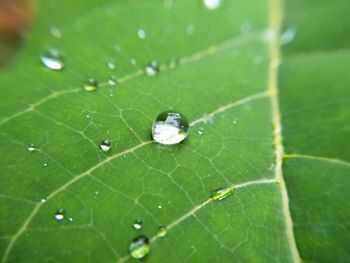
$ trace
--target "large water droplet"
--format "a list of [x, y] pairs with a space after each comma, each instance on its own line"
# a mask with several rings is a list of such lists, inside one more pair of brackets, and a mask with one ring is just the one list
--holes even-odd
[[108, 152], [110, 150], [111, 146], [111, 141], [107, 139], [106, 139], [102, 141], [101, 142], [99, 146], [100, 148], [103, 152]]
[[150, 247], [148, 238], [144, 236], [140, 236], [134, 239], [133, 239], [129, 246], [129, 250], [131, 257], [137, 259], [141, 259], [145, 257], [150, 251]]
[[185, 116], [179, 112], [167, 111], [159, 114], [153, 124], [152, 129], [152, 136], [155, 141], [161, 144], [176, 144], [184, 140], [187, 136], [189, 132], [189, 124]]
[[157, 61], [152, 61], [146, 66], [145, 71], [145, 73], [149, 76], [156, 76], [158, 74], [159, 70], [159, 65]]
[[136, 219], [133, 224], [133, 228], [138, 230], [142, 229], [143, 223], [144, 222], [140, 219]]
[[97, 79], [96, 81], [94, 78], [90, 78], [88, 79], [87, 79], [83, 85], [84, 90], [87, 91], [95, 91], [97, 89], [98, 85]]
[[157, 235], [158, 237], [162, 237], [166, 236], [167, 232], [167, 230], [165, 226], [160, 226], [157, 231]]
[[145, 39], [146, 37], [146, 30], [145, 32], [144, 28], [140, 28], [137, 30], [137, 34], [140, 39]]
[[218, 189], [213, 191], [210, 197], [212, 201], [219, 201], [224, 199], [230, 196], [234, 193], [234, 188], [221, 188], [223, 189]]
[[211, 10], [216, 9], [222, 4], [222, 0], [203, 0], [203, 4], [204, 4], [206, 8]]
[[64, 210], [60, 209], [59, 209], [55, 212], [54, 217], [54, 219], [57, 221], [62, 221], [64, 219], [65, 215], [65, 214]]
[[32, 152], [36, 151], [36, 148], [34, 144], [30, 144], [27, 146], [27, 150], [30, 152]]
[[50, 49], [44, 54], [40, 56], [40, 60], [43, 65], [48, 68], [52, 70], [62, 70], [64, 67], [64, 61], [62, 53], [56, 49]]

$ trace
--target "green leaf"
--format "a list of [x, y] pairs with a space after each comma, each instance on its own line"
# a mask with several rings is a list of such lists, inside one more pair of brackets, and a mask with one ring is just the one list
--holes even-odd
[[[114, 262], [137, 261], [130, 258], [128, 249], [131, 241], [142, 234], [149, 238], [151, 249], [146, 261], [153, 262], [344, 262], [350, 261], [349, 240], [350, 196], [348, 174], [350, 168], [349, 81], [350, 44], [348, 15], [349, 1], [293, 0], [283, 4], [281, 0], [258, 1], [224, 0], [219, 8], [209, 11], [201, 1], [140, 1], [61, 1], [39, 1], [35, 22], [26, 38], [26, 43], [0, 77], [2, 100], [0, 108], [0, 167], [1, 171], [0, 208], [2, 218], [0, 226], [0, 249], [3, 262]], [[168, 110], [178, 110], [186, 116], [191, 125], [188, 139], [177, 145], [167, 146], [152, 142], [150, 133], [153, 121], [159, 113]], [[40, 63], [39, 57], [52, 47], [64, 53], [65, 67], [60, 71], [49, 70]], [[160, 73], [153, 77], [146, 76], [144, 69], [153, 59], [160, 64]], [[100, 83], [96, 91], [87, 91], [82, 88], [88, 78], [95, 78]], [[98, 145], [104, 140], [111, 140], [111, 150], [102, 152]], [[142, 230], [133, 229], [133, 222], [142, 219]], [[117, 78], [117, 85], [112, 85], [107, 81], [112, 75]], [[139, 38], [137, 31], [144, 28], [145, 38]], [[291, 42], [286, 41], [286, 31], [292, 39], [294, 30], [296, 34]], [[115, 60], [115, 69], [110, 69], [106, 64]], [[142, 246], [141, 254], [149, 248]]]

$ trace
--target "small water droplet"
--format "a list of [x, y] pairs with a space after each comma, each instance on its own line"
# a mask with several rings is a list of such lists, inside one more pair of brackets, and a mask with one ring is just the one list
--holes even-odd
[[137, 63], [136, 59], [132, 58], [131, 60], [130, 58], [130, 62], [132, 65], [136, 65]]
[[240, 27], [240, 31], [243, 33], [250, 33], [252, 30], [252, 26], [251, 22], [247, 21], [246, 21], [242, 23]]
[[191, 24], [188, 24], [186, 28], [186, 34], [188, 35], [192, 35], [195, 31], [195, 25]]
[[48, 200], [45, 198], [41, 198], [40, 201], [42, 203], [44, 203]]
[[62, 53], [56, 49], [50, 49], [44, 54], [40, 56], [40, 60], [43, 65], [48, 68], [52, 70], [62, 70], [64, 67], [64, 61]]
[[111, 146], [111, 141], [107, 139], [106, 139], [102, 141], [101, 140], [100, 146], [99, 146], [102, 151], [104, 152], [108, 152], [110, 150]]
[[174, 68], [179, 65], [179, 59], [175, 57], [174, 57], [172, 58], [171, 58], [168, 64], [169, 69], [170, 68]]
[[262, 63], [264, 58], [263, 57], [262, 55], [256, 55], [253, 60], [253, 64], [261, 64]]
[[140, 219], [136, 219], [133, 224], [133, 228], [138, 230], [142, 229], [143, 223], [144, 222]]
[[43, 166], [46, 167], [48, 166], [48, 163], [43, 163]]
[[162, 237], [166, 236], [167, 232], [167, 230], [165, 226], [160, 226], [157, 231], [157, 235], [158, 237]]
[[222, 3], [222, 0], [203, 0], [203, 3], [207, 9], [213, 10], [219, 8]]
[[36, 151], [36, 148], [34, 144], [30, 144], [27, 146], [27, 150], [30, 152], [32, 152]]
[[114, 70], [115, 68], [115, 64], [114, 60], [108, 60], [107, 62], [107, 66], [110, 70]]
[[67, 219], [71, 222], [73, 222], [74, 219], [71, 217], [70, 217]]
[[50, 33], [53, 34], [51, 35], [57, 38], [61, 38], [62, 36], [62, 34], [60, 30], [56, 27], [52, 26], [50, 29]]
[[115, 86], [117, 83], [117, 78], [115, 76], [111, 76], [108, 80], [108, 84], [112, 86]]
[[159, 65], [157, 61], [152, 61], [146, 66], [145, 71], [145, 73], [149, 76], [156, 76], [158, 74], [159, 70]]
[[263, 35], [263, 40], [268, 43], [269, 43], [275, 40], [277, 36], [277, 31], [275, 30], [269, 29], [265, 31]]
[[90, 78], [88, 79], [87, 79], [83, 85], [84, 90], [87, 91], [95, 91], [97, 89], [98, 85], [97, 79], [96, 81], [94, 78]]
[[146, 37], [146, 32], [144, 28], [140, 28], [137, 30], [137, 34], [140, 39], [145, 39]]
[[189, 131], [189, 124], [185, 116], [178, 112], [166, 111], [159, 114], [153, 124], [152, 129], [152, 136], [155, 141], [161, 144], [175, 144], [179, 143], [185, 139], [188, 135]]
[[132, 258], [137, 259], [141, 259], [145, 257], [150, 251], [150, 246], [148, 238], [144, 236], [139, 236], [132, 240], [132, 241], [129, 246], [129, 251]]
[[65, 215], [65, 214], [64, 210], [60, 209], [59, 209], [55, 212], [54, 217], [54, 219], [57, 221], [62, 221], [64, 219]]
[[198, 135], [203, 135], [204, 134], [202, 126], [198, 131], [198, 133], [197, 131]]
[[162, 209], [162, 205], [158, 205], [157, 207], [158, 209]]
[[280, 40], [282, 45], [285, 45], [292, 41], [295, 37], [297, 31], [296, 27], [291, 27], [289, 28], [285, 31], [282, 33], [281, 38]]
[[211, 197], [210, 195], [211, 200], [215, 201], [219, 201], [224, 199], [230, 196], [234, 193], [234, 188], [221, 188], [223, 189], [218, 189], [212, 192]]

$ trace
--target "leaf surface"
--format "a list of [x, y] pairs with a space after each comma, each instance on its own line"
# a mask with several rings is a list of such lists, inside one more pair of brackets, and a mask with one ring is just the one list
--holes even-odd
[[[224, 1], [218, 10], [207, 10], [200, 1], [73, 1], [38, 1], [36, 21], [27, 37], [26, 43], [13, 62], [0, 76], [3, 102], [0, 106], [0, 151], [1, 183], [0, 208], [2, 217], [0, 247], [3, 262], [117, 262], [132, 261], [128, 255], [128, 247], [131, 240], [142, 233], [151, 239], [151, 251], [147, 258], [149, 262], [297, 262], [345, 262], [349, 260], [349, 198], [347, 174], [349, 170], [349, 91], [345, 84], [349, 82], [349, 38], [341, 33], [347, 31], [346, 14], [347, 1], [289, 1], [283, 6], [281, 1]], [[184, 112], [191, 124], [189, 138], [176, 146], [163, 146], [151, 141], [151, 124], [159, 113], [168, 109]], [[58, 72], [47, 69], [39, 61], [39, 56], [49, 48], [56, 48], [64, 53], [65, 68]], [[221, 201], [210, 201], [210, 192], [219, 188], [235, 189], [234, 195]], [[282, 47], [277, 32], [291, 27], [296, 28], [296, 39]], [[159, 62], [161, 70], [155, 78], [146, 76], [143, 70], [152, 59]], [[96, 91], [88, 92], [82, 89], [83, 82], [90, 77], [97, 79], [101, 85]], [[112, 147], [108, 153], [102, 153], [98, 146], [103, 139], [111, 139]], [[168, 226], [167, 237], [156, 237], [158, 226]], [[64, 209], [64, 219], [58, 223], [53, 217], [58, 209]], [[143, 219], [143, 228], [137, 231], [132, 226], [135, 219]], [[321, 16], [323, 31], [314, 31], [316, 20]], [[118, 85], [109, 85], [108, 78], [117, 76]], [[137, 31], [143, 28], [147, 36], [140, 40]], [[58, 39], [49, 32], [56, 29], [62, 33]], [[26, 147], [33, 143], [37, 149], [30, 153]], [[106, 64], [112, 60], [116, 69], [110, 70]]]

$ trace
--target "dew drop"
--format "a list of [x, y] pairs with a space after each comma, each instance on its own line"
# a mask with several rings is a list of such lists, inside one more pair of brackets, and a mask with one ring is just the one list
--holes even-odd
[[145, 39], [146, 37], [146, 30], [145, 32], [144, 28], [140, 28], [137, 30], [137, 34], [140, 39]]
[[34, 144], [30, 144], [27, 146], [27, 150], [30, 152], [32, 152], [36, 151], [36, 148]]
[[115, 62], [112, 60], [108, 60], [107, 62], [107, 66], [110, 70], [114, 70], [115, 68]]
[[99, 146], [102, 151], [104, 152], [108, 152], [110, 150], [111, 146], [111, 141], [107, 139], [103, 140], [102, 140]]
[[62, 53], [56, 49], [50, 49], [44, 54], [40, 56], [40, 60], [43, 65], [48, 68], [52, 70], [62, 70], [64, 67], [64, 61]]
[[137, 259], [141, 259], [145, 257], [150, 251], [150, 247], [148, 238], [144, 236], [139, 236], [132, 240], [132, 241], [129, 246], [129, 251], [132, 258]]
[[167, 232], [167, 230], [165, 226], [160, 226], [157, 231], [157, 235], [158, 237], [162, 237], [166, 236]]
[[159, 70], [159, 65], [157, 61], [152, 61], [145, 67], [145, 71], [146, 75], [151, 76], [156, 76], [158, 74]]
[[67, 219], [71, 222], [75, 221], [74, 220], [72, 217], [70, 217]]
[[202, 126], [197, 132], [198, 135], [203, 135], [204, 134]]
[[132, 65], [136, 65], [137, 63], [136, 59], [132, 58], [131, 60], [130, 58], [130, 62]]
[[175, 57], [174, 57], [172, 58], [171, 58], [168, 64], [169, 69], [170, 68], [174, 68], [179, 65], [179, 59]]
[[207, 9], [213, 10], [219, 8], [222, 3], [222, 0], [203, 0], [203, 3]]
[[223, 189], [218, 189], [213, 191], [210, 197], [211, 200], [215, 201], [219, 201], [224, 199], [230, 196], [234, 193], [234, 188], [221, 188]]
[[54, 219], [57, 221], [62, 221], [64, 219], [65, 215], [64, 211], [62, 209], [58, 209], [55, 213], [54, 215]]
[[46, 167], [48, 166], [48, 163], [43, 163], [43, 166]]
[[94, 91], [96, 90], [98, 86], [98, 82], [93, 78], [88, 78], [90, 79], [87, 79], [83, 85], [84, 90], [87, 91]]
[[240, 31], [243, 33], [250, 33], [252, 30], [252, 26], [251, 22], [247, 21], [246, 21], [242, 23], [240, 27]]
[[162, 205], [158, 205], [157, 207], [158, 209], [162, 209]]
[[48, 200], [47, 199], [43, 197], [43, 198], [40, 199], [41, 204], [42, 203], [44, 203]]
[[53, 36], [56, 38], [61, 38], [62, 36], [62, 34], [60, 30], [56, 27], [52, 26], [50, 29], [50, 32], [52, 35]]
[[195, 26], [192, 24], [188, 24], [186, 28], [186, 34], [188, 35], [192, 35], [195, 31]]
[[292, 41], [295, 37], [297, 31], [295, 27], [291, 27], [289, 28], [285, 31], [282, 33], [281, 38], [280, 40], [282, 45], [285, 45]]
[[182, 141], [188, 136], [189, 130], [189, 124], [185, 116], [178, 112], [166, 111], [159, 114], [153, 124], [152, 129], [152, 136], [155, 141], [161, 144], [167, 144], [167, 145], [180, 143]]
[[115, 86], [117, 83], [117, 78], [115, 76], [111, 76], [108, 80], [108, 84], [112, 86]]
[[138, 230], [142, 229], [143, 223], [144, 222], [140, 219], [136, 219], [133, 224], [133, 228]]

